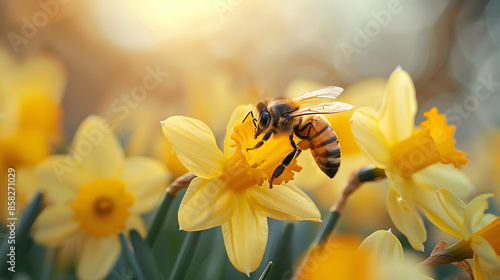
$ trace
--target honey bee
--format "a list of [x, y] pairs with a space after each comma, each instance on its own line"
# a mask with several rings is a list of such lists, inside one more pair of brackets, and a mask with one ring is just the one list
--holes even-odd
[[[273, 181], [281, 175], [286, 167], [302, 152], [301, 147], [305, 149], [309, 148], [319, 168], [329, 177], [333, 178], [337, 172], [340, 166], [341, 152], [340, 145], [336, 134], [323, 114], [330, 114], [342, 112], [354, 108], [350, 104], [339, 102], [329, 102], [311, 106], [307, 106], [312, 101], [324, 99], [334, 99], [342, 93], [343, 88], [331, 86], [308, 92], [296, 98], [268, 98], [256, 104], [256, 110], [258, 118], [254, 118], [253, 113], [249, 112], [246, 117], [251, 116], [255, 127], [255, 131], [254, 138], [256, 139], [259, 135], [264, 134], [263, 138], [253, 148], [247, 148], [247, 151], [259, 148], [274, 135], [289, 135], [290, 143], [293, 149], [283, 160], [281, 164], [275, 169], [269, 181], [271, 189], [273, 186]], [[301, 140], [297, 144], [294, 140], [294, 135]]]

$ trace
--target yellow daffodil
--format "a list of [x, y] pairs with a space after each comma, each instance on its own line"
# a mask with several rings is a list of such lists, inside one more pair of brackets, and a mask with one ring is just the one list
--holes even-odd
[[[452, 247], [445, 249], [456, 254], [465, 251], [472, 251], [473, 263], [473, 272], [475, 280], [492, 279], [495, 277], [500, 277], [500, 217], [496, 218], [490, 214], [483, 214], [488, 207], [487, 199], [493, 196], [492, 194], [482, 194], [473, 199], [466, 205], [462, 200], [446, 189], [440, 189], [438, 193], [439, 199], [441, 203], [453, 222], [449, 223], [445, 221], [437, 224], [437, 226], [454, 236], [463, 240]], [[486, 275], [491, 276], [488, 279]]]
[[178, 116], [171, 117], [162, 122], [163, 131], [181, 162], [196, 176], [188, 188], [181, 203], [178, 214], [179, 224], [182, 229], [188, 231], [198, 231], [221, 225], [226, 251], [231, 262], [240, 271], [247, 274], [257, 269], [260, 263], [266, 246], [268, 232], [267, 217], [282, 220], [303, 220], [320, 221], [320, 213], [313, 201], [299, 189], [287, 182], [293, 179], [294, 172], [300, 171], [301, 167], [297, 165], [295, 160], [288, 166], [280, 177], [274, 181], [274, 187], [270, 190], [268, 182], [274, 170], [292, 150], [288, 137], [272, 138], [261, 147], [250, 151], [245, 150], [254, 146], [260, 139], [254, 139], [254, 129], [251, 118], [247, 118], [245, 122], [241, 123], [245, 116], [252, 108], [251, 106], [239, 106], [233, 113], [227, 127], [226, 137], [224, 141], [224, 153], [218, 148], [214, 137], [207, 125], [196, 119]]
[[[16, 175], [16, 191], [17, 209], [20, 210], [25, 201], [30, 200], [36, 189], [37, 184], [32, 167], [40, 162], [51, 153], [53, 144], [60, 136], [59, 124], [61, 113], [60, 102], [66, 82], [65, 70], [59, 61], [50, 55], [39, 53], [29, 57], [20, 63], [14, 60], [5, 50], [0, 48], [0, 60], [2, 64], [0, 68], [0, 176], [5, 183], [7, 179], [7, 168], [14, 167]], [[2, 192], [0, 206], [6, 209], [5, 198], [6, 192]], [[2, 216], [7, 212], [2, 211]]]
[[142, 157], [125, 158], [118, 140], [104, 120], [100, 117], [90, 116], [78, 127], [69, 155], [54, 155], [47, 158], [36, 168], [43, 188], [54, 203], [43, 210], [33, 225], [33, 237], [35, 242], [47, 246], [56, 247], [75, 239], [81, 244], [77, 267], [78, 277], [82, 279], [99, 279], [105, 277], [120, 254], [121, 248], [118, 235], [121, 230], [127, 232], [131, 229], [136, 229], [144, 236], [146, 229], [140, 215], [153, 209], [166, 186], [168, 175], [164, 165], [153, 159]]
[[427, 276], [418, 268], [417, 263], [410, 258], [410, 260], [405, 260], [402, 246], [398, 239], [392, 234], [391, 230], [386, 231], [380, 230], [373, 233], [360, 243], [358, 238], [351, 236], [332, 236], [323, 244], [309, 251], [294, 279], [303, 280], [338, 279], [370, 279], [374, 280], [379, 279], [401, 279], [401, 275], [405, 275], [405, 279], [432, 279]]
[[423, 128], [414, 127], [415, 116], [417, 107], [414, 85], [408, 73], [398, 67], [392, 74], [387, 84], [381, 107], [379, 111], [368, 108], [360, 108], [355, 111], [351, 120], [352, 124], [352, 131], [359, 146], [377, 167], [384, 169], [391, 184], [387, 195], [386, 202], [389, 214], [394, 224], [408, 239], [413, 248], [420, 250], [424, 249], [423, 243], [426, 239], [426, 228], [416, 208], [420, 209], [431, 222], [436, 223], [449, 218], [438, 202], [434, 192], [440, 188], [450, 188], [453, 192], [462, 197], [468, 195], [472, 189], [470, 182], [464, 175], [452, 166], [443, 164], [451, 163], [458, 168], [468, 160], [464, 159], [465, 154], [454, 147], [455, 141], [453, 137], [454, 127], [446, 124], [446, 118], [434, 108], [423, 114], [428, 119], [420, 124]]
[[[330, 114], [324, 115], [336, 133], [341, 147], [341, 165], [334, 178], [330, 178], [321, 172], [309, 151], [304, 151], [298, 159], [298, 163], [305, 169], [296, 175], [294, 181], [295, 185], [302, 189], [311, 191], [314, 195], [315, 202], [323, 209], [327, 209], [340, 198], [343, 191], [343, 187], [354, 171], [363, 166], [370, 164], [370, 160], [359, 148], [352, 133], [350, 120], [355, 110], [351, 110], [338, 114]], [[365, 230], [370, 227], [388, 227], [392, 225], [386, 209], [385, 199], [386, 195], [380, 190], [388, 187], [387, 181], [382, 180], [374, 182], [368, 182], [357, 191], [356, 195], [351, 197], [347, 206], [349, 210], [344, 212], [342, 222], [353, 228]], [[383, 95], [387, 79], [383, 78], [368, 78], [350, 85], [345, 90], [336, 100], [351, 104], [356, 108], [365, 107], [378, 108]], [[295, 80], [287, 87], [287, 97], [295, 97], [312, 90], [322, 87], [326, 85], [306, 80]]]

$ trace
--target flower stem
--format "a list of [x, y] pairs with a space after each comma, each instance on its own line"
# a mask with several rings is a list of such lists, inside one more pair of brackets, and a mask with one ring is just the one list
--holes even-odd
[[322, 226], [313, 243], [314, 244], [318, 244], [324, 240], [326, 240], [326, 237], [329, 236], [335, 227], [338, 220], [340, 216], [340, 212], [332, 211], [331, 210], [328, 214], [326, 221]]
[[147, 236], [146, 240], [149, 247], [152, 248], [155, 243], [164, 221], [166, 216], [168, 212], [169, 207], [174, 198], [170, 193], [166, 193], [164, 198], [160, 206], [157, 210], [153, 215], [152, 221], [149, 227]]
[[362, 184], [366, 182], [373, 181], [386, 177], [384, 170], [377, 168], [373, 166], [368, 166], [356, 171], [352, 173], [350, 178], [348, 182], [345, 187], [341, 197], [331, 208], [325, 223], [323, 225], [314, 242], [317, 244], [326, 240], [333, 231], [343, 210], [347, 204], [348, 199], [354, 192], [360, 188]]
[[134, 272], [134, 273], [139, 280], [145, 280], [144, 276], [137, 260], [133, 252], [131, 251], [125, 236], [123, 232], [119, 232], [119, 238], [122, 246], [122, 250], [129, 264]]
[[438, 244], [429, 257], [420, 264], [423, 267], [430, 268], [442, 265], [450, 264], [464, 260], [473, 257], [473, 251], [467, 241], [462, 240], [447, 248], [448, 245], [442, 246], [438, 249]]
[[196, 231], [194, 232], [188, 232], [185, 238], [182, 246], [173, 268], [170, 274], [169, 280], [182, 280], [185, 276], [196, 251], [201, 231]]
[[167, 215], [169, 207], [171, 203], [180, 190], [187, 187], [190, 183], [196, 176], [191, 173], [187, 173], [177, 178], [174, 182], [172, 182], [167, 189], [167, 192], [160, 206], [157, 210], [153, 215], [152, 221], [149, 227], [146, 242], [151, 249], [154, 245]]
[[137, 261], [140, 266], [145, 278], [148, 279], [160, 279], [158, 280], [164, 279], [160, 275], [159, 269], [157, 268], [156, 263], [150, 250], [150, 249], [146, 243], [135, 229], [134, 229], [129, 232], [129, 236], [130, 242], [134, 250]]

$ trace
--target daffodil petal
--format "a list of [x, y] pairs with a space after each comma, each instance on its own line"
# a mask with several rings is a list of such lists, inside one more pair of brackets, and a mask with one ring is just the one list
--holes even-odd
[[[440, 202], [442, 206], [451, 219], [459, 228], [463, 228], [464, 214], [465, 209], [467, 205], [459, 198], [447, 189], [443, 188], [438, 191], [437, 195]], [[461, 233], [459, 238], [463, 239], [463, 233]]]
[[241, 272], [248, 273], [256, 270], [261, 262], [267, 242], [268, 232], [267, 218], [254, 210], [244, 196], [240, 194], [234, 214], [228, 223], [222, 224], [222, 231], [226, 250], [229, 258], [234, 267]]
[[86, 235], [83, 239], [80, 255], [77, 266], [77, 275], [79, 279], [87, 279], [91, 280], [104, 278], [110, 271], [117, 259], [121, 251], [119, 240], [117, 235], [113, 235], [108, 237], [97, 237]]
[[470, 237], [470, 245], [474, 252], [475, 257], [477, 257], [479, 263], [482, 268], [492, 276], [500, 276], [500, 256], [497, 255], [493, 247], [489, 244], [487, 240], [481, 236], [477, 234], [472, 234]]
[[222, 224], [228, 222], [233, 214], [234, 208], [234, 193], [227, 186], [223, 178], [207, 179], [197, 177], [193, 179], [184, 196], [180, 205], [178, 215], [179, 224], [182, 229], [188, 231], [197, 231], [211, 228]]
[[224, 155], [217, 146], [215, 138], [210, 129], [206, 124], [201, 121], [191, 118], [179, 116], [174, 116], [165, 120], [162, 129], [165, 136], [169, 141], [177, 156], [185, 167], [196, 176], [204, 178], [214, 178], [221, 175], [226, 159]]
[[474, 189], [473, 185], [467, 176], [461, 171], [457, 169], [451, 164], [446, 164], [437, 163], [439, 164], [434, 164], [420, 171], [413, 174], [412, 177], [420, 183], [424, 183], [430, 187], [432, 187], [436, 190], [443, 188], [449, 189], [452, 192], [459, 197], [466, 197], [470, 195]]
[[[40, 92], [46, 95], [56, 104], [60, 103], [66, 82], [66, 75], [64, 67], [60, 60], [53, 56], [47, 53], [37, 53], [37, 54], [27, 59], [24, 63], [13, 69], [12, 74], [7, 81], [11, 88], [15, 88], [16, 94], [21, 95], [34, 92], [35, 91]], [[25, 81], [31, 81], [28, 83]]]
[[119, 179], [123, 180], [126, 184], [127, 190], [132, 192], [134, 195], [134, 203], [130, 210], [130, 212], [138, 214], [148, 212], [155, 208], [164, 191], [167, 186], [169, 175], [164, 165], [157, 160], [145, 157], [130, 157], [125, 160], [122, 173], [120, 174]]
[[103, 118], [93, 115], [88, 117], [81, 123], [76, 132], [72, 145], [72, 149], [70, 155], [71, 159], [76, 163], [76, 168], [80, 168], [84, 170], [94, 178], [98, 178], [102, 179], [116, 177], [122, 168], [124, 157], [123, 150], [117, 138], [114, 134], [110, 127]]
[[486, 274], [485, 273], [484, 269], [483, 269], [479, 260], [479, 257], [475, 254], [474, 253], [473, 260], [473, 268], [472, 266], [473, 272], [474, 280], [488, 280], [488, 278]]
[[279, 220], [303, 220], [320, 221], [321, 217], [321, 213], [315, 204], [303, 191], [291, 184], [280, 184], [271, 189], [265, 186], [267, 185], [253, 187], [246, 190], [246, 193], [251, 204], [255, 209], [259, 209], [262, 213], [268, 217]]
[[418, 207], [429, 220], [443, 231], [451, 235], [459, 238], [463, 238], [462, 224], [457, 224], [449, 215], [439, 201], [439, 198], [434, 189], [424, 184], [418, 184], [413, 180], [408, 188], [407, 188], [414, 204]]
[[141, 235], [139, 236], [145, 237], [147, 233], [147, 229], [145, 224], [141, 217], [137, 215], [131, 215], [127, 218], [126, 222], [126, 226], [127, 232], [128, 232], [133, 229], [134, 229]]
[[359, 108], [354, 112], [351, 120], [352, 126], [351, 125], [352, 132], [358, 145], [376, 166], [383, 169], [390, 163], [389, 152], [389, 147], [385, 137], [379, 127], [379, 122], [377, 118], [377, 112], [370, 108]]
[[35, 171], [39, 179], [40, 187], [43, 191], [47, 192], [50, 198], [51, 199], [56, 202], [67, 202], [75, 200], [81, 185], [90, 183], [93, 179], [89, 173], [85, 170], [77, 167], [73, 165], [70, 157], [65, 155], [53, 155], [48, 157], [39, 165], [35, 167]]
[[388, 81], [380, 110], [380, 129], [386, 137], [388, 143], [392, 145], [409, 137], [414, 129], [415, 116], [417, 111], [417, 102], [415, 92], [415, 88], [412, 80], [408, 73], [398, 67], [391, 75]]
[[250, 119], [253, 116], [249, 115], [248, 115], [254, 108], [254, 106], [250, 104], [246, 105], [241, 105], [237, 106], [235, 110], [233, 111], [226, 128], [226, 134], [224, 140], [224, 152], [226, 155], [226, 157], [230, 157], [234, 152], [235, 148], [231, 148], [230, 145], [235, 142], [229, 138], [233, 132], [233, 127], [237, 124], [242, 123], [247, 114]]
[[491, 213], [485, 213], [485, 215], [483, 217], [479, 226], [481, 228], [483, 228], [492, 222], [497, 218], [497, 216]]
[[426, 239], [426, 230], [423, 222], [417, 210], [404, 199], [391, 187], [388, 192], [386, 201], [388, 212], [393, 222], [396, 226], [408, 239], [412, 247], [416, 250], [423, 251], [424, 249], [423, 243]]
[[397, 261], [404, 261], [404, 256], [403, 249], [401, 244], [397, 237], [389, 230], [388, 231], [382, 230], [378, 230], [363, 240], [363, 241], [358, 248], [365, 249], [371, 253], [371, 258], [379, 264], [387, 263], [391, 263]]
[[493, 197], [493, 194], [484, 193], [472, 199], [466, 207], [464, 213], [464, 222], [463, 229], [465, 240], [468, 240], [471, 234], [479, 230], [480, 230], [480, 225], [482, 221], [485, 211], [488, 207], [488, 201], [487, 203], [488, 198]]
[[33, 237], [36, 243], [46, 246], [58, 246], [70, 237], [78, 233], [80, 227], [78, 222], [73, 220], [73, 210], [69, 204], [54, 204], [46, 207], [40, 214], [35, 221], [32, 227]]

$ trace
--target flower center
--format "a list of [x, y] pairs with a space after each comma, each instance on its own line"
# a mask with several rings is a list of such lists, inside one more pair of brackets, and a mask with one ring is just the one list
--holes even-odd
[[[225, 166], [224, 171], [224, 176], [230, 187], [237, 191], [242, 191], [255, 185], [260, 186], [270, 179], [275, 169], [281, 164], [283, 160], [293, 149], [290, 143], [288, 136], [278, 137], [272, 137], [260, 147], [254, 150], [247, 151], [246, 149], [254, 147], [262, 138], [254, 139], [254, 127], [251, 118], [247, 118], [244, 122], [233, 127], [233, 132], [230, 137], [235, 143], [230, 146], [237, 148]], [[303, 168], [298, 165], [295, 158], [285, 169], [281, 175], [273, 181], [274, 186], [293, 179], [294, 172], [298, 172]]]
[[131, 192], [126, 191], [124, 182], [117, 179], [96, 179], [88, 184], [82, 185], [75, 201], [70, 205], [74, 211], [74, 220], [80, 222], [80, 228], [86, 233], [97, 237], [115, 234], [120, 230], [125, 229], [125, 223], [130, 213], [128, 209], [133, 204], [134, 196]]
[[500, 255], [500, 240], [499, 235], [500, 237], [500, 217], [497, 217], [496, 219], [486, 226], [477, 232], [475, 233], [481, 236], [488, 241], [488, 242], [494, 249], [497, 255]]
[[95, 208], [98, 214], [101, 215], [105, 215], [110, 213], [113, 209], [113, 200], [110, 199], [106, 197], [102, 197], [98, 199], [95, 204]]
[[468, 162], [465, 158], [465, 153], [455, 148], [455, 139], [453, 138], [455, 127], [446, 123], [446, 115], [438, 113], [437, 109], [434, 106], [430, 111], [423, 113], [427, 120], [421, 123], [422, 129], [418, 129], [407, 139], [393, 146], [390, 151], [391, 159], [393, 163], [399, 170], [404, 177], [408, 177], [414, 173], [426, 167], [439, 162], [444, 164], [453, 163], [457, 169]]

